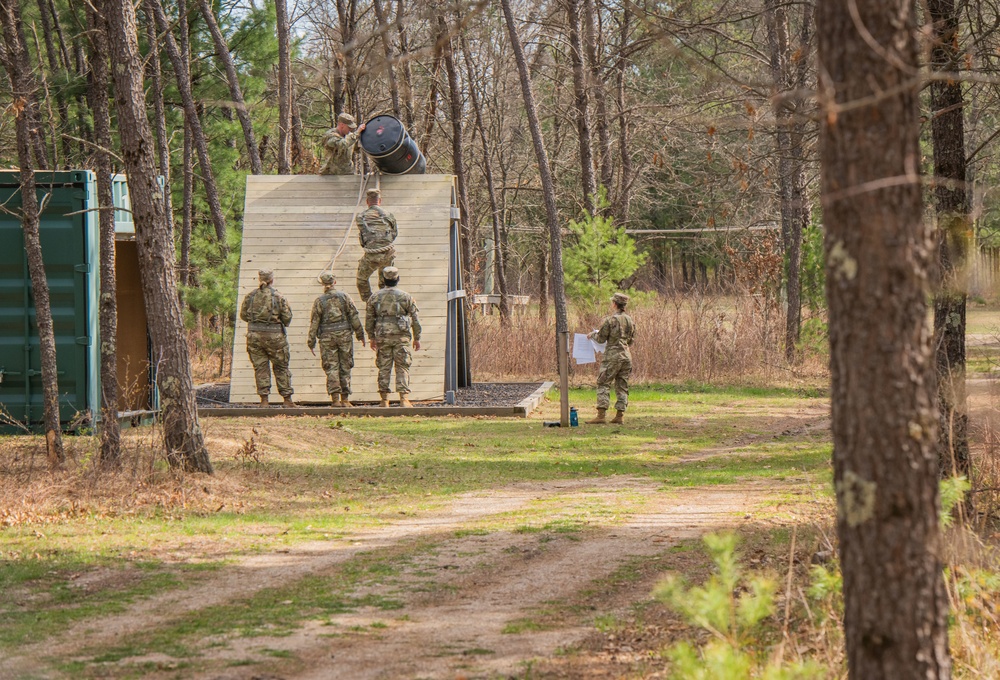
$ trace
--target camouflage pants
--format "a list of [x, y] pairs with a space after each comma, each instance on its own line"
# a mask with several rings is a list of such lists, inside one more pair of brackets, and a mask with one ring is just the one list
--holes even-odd
[[631, 356], [625, 354], [605, 355], [602, 361], [600, 372], [597, 379], [597, 409], [609, 409], [610, 401], [610, 391], [613, 385], [617, 399], [615, 406], [615, 410], [626, 411], [628, 403], [629, 385], [628, 381], [632, 370]]
[[363, 306], [371, 296], [370, 275], [378, 269], [378, 288], [381, 289], [385, 287], [383, 271], [385, 267], [393, 266], [396, 251], [391, 247], [388, 251], [375, 254], [365, 253], [359, 262], [357, 271], [356, 282], [361, 300], [360, 304]]
[[391, 369], [395, 366], [396, 374], [395, 378], [396, 390], [401, 395], [409, 393], [409, 369], [412, 363], [412, 356], [409, 340], [391, 339], [378, 341], [378, 348], [376, 358], [376, 365], [378, 369], [378, 390], [381, 394], [390, 392], [390, 377]]
[[269, 394], [271, 389], [271, 370], [272, 366], [279, 394], [283, 397], [291, 396], [293, 392], [289, 367], [290, 356], [288, 343], [284, 333], [276, 332], [248, 331], [247, 336], [247, 351], [254, 369], [256, 386], [258, 395], [265, 396]]
[[[353, 337], [348, 332], [324, 335], [319, 337], [322, 367], [327, 377], [326, 389], [328, 394], [333, 395], [342, 394], [345, 398], [350, 394], [351, 370], [354, 366], [353, 347]], [[341, 335], [347, 337], [337, 337]]]

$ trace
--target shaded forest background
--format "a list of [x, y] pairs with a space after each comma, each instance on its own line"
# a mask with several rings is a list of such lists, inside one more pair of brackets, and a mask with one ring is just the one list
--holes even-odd
[[[567, 244], [567, 291], [584, 315], [604, 308], [604, 294], [618, 288], [661, 293], [745, 294], [773, 324], [788, 311], [785, 331], [765, 334], [788, 350], [801, 341], [800, 307], [806, 307], [807, 335], [823, 332], [823, 259], [818, 197], [815, 103], [815, 33], [812, 3], [745, 2], [675, 3], [559, 0], [514, 4], [535, 90]], [[428, 171], [460, 175], [467, 289], [532, 296], [543, 319], [548, 312], [551, 276], [543, 202], [514, 61], [500, 8], [493, 3], [336, 0], [332, 2], [145, 2], [138, 7], [148, 111], [157, 139], [161, 173], [167, 181], [178, 274], [193, 328], [203, 349], [223, 348], [235, 309], [237, 264], [246, 173], [316, 173], [322, 156], [318, 141], [342, 111], [364, 120], [386, 111], [401, 118], [428, 158]], [[74, 0], [29, 0], [20, 6], [32, 66], [42, 88], [40, 132], [49, 169], [96, 169], [93, 113], [87, 95], [90, 43], [85, 3]], [[964, 85], [969, 197], [979, 246], [992, 249], [997, 234], [996, 184], [997, 10], [987, 3], [959, 4], [958, 50], [971, 76]], [[13, 115], [0, 120], [0, 165], [17, 167]], [[190, 89], [196, 116], [185, 114], [185, 89]], [[626, 254], [622, 257], [588, 258], [597, 251]]]

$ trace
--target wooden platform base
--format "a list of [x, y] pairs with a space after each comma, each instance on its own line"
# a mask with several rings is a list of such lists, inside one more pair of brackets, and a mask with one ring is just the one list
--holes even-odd
[[419, 405], [409, 408], [403, 408], [394, 405], [387, 408], [375, 406], [357, 406], [346, 408], [327, 406], [313, 406], [305, 405], [288, 408], [275, 404], [269, 407], [207, 407], [199, 409], [199, 416], [208, 417], [259, 417], [282, 416], [332, 416], [411, 417], [415, 416], [432, 417], [445, 416], [486, 417], [514, 417], [525, 418], [538, 407], [547, 393], [554, 386], [554, 382], [545, 382], [533, 393], [514, 406], [425, 406]]

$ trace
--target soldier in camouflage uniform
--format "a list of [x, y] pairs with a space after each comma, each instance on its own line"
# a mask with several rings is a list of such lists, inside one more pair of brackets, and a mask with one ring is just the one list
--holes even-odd
[[379, 273], [379, 289], [383, 289], [385, 285], [384, 270], [394, 264], [395, 252], [393, 243], [398, 234], [397, 224], [393, 215], [380, 207], [381, 198], [379, 189], [370, 189], [367, 193], [368, 208], [355, 219], [359, 230], [359, 241], [365, 252], [358, 265], [356, 283], [362, 301], [366, 302], [371, 296], [370, 276], [377, 269]]
[[628, 380], [632, 370], [632, 361], [630, 350], [635, 334], [635, 322], [625, 312], [629, 297], [622, 293], [616, 293], [612, 299], [611, 316], [604, 319], [600, 329], [588, 335], [599, 343], [607, 343], [601, 362], [600, 372], [597, 381], [597, 416], [589, 424], [606, 424], [606, 412], [610, 405], [610, 389], [614, 384], [617, 400], [615, 406], [617, 413], [611, 423], [622, 424], [624, 413], [627, 408], [629, 387]]
[[336, 127], [328, 131], [322, 139], [322, 144], [326, 157], [325, 161], [320, 170], [320, 175], [351, 175], [356, 173], [352, 161], [353, 153], [360, 134], [365, 128], [364, 124], [358, 127], [352, 115], [343, 113], [338, 116]]
[[263, 268], [259, 273], [259, 287], [244, 298], [239, 317], [248, 324], [247, 337], [247, 349], [255, 374], [256, 386], [261, 405], [267, 406], [271, 385], [271, 370], [272, 366], [279, 394], [284, 398], [284, 406], [290, 407], [295, 405], [292, 398], [291, 374], [289, 370], [290, 353], [286, 335], [286, 328], [291, 322], [292, 312], [285, 298], [272, 287], [273, 271]]
[[320, 282], [324, 287], [324, 294], [315, 300], [312, 310], [310, 326], [307, 343], [314, 356], [317, 338], [320, 346], [322, 366], [327, 376], [327, 390], [334, 406], [352, 407], [349, 401], [351, 372], [354, 365], [352, 331], [363, 345], [365, 341], [364, 331], [355, 305], [349, 294], [334, 290], [335, 279], [330, 273], [320, 275]]
[[384, 271], [386, 287], [373, 294], [368, 300], [366, 308], [366, 329], [372, 349], [376, 351], [376, 364], [378, 368], [378, 388], [381, 400], [380, 405], [386, 408], [389, 404], [388, 400], [391, 369], [395, 366], [396, 374], [396, 390], [400, 396], [400, 406], [412, 407], [409, 398], [409, 371], [412, 361], [409, 342], [412, 334], [413, 350], [420, 350], [421, 327], [418, 316], [418, 308], [409, 294], [397, 288], [399, 273], [395, 267], [386, 267]]

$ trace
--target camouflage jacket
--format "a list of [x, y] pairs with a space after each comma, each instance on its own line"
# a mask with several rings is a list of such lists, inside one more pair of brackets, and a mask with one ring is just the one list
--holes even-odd
[[420, 340], [421, 330], [417, 306], [409, 294], [395, 287], [386, 287], [375, 292], [369, 299], [366, 306], [366, 320], [365, 325], [368, 336], [379, 341], [386, 339], [407, 339], [412, 335], [412, 339], [417, 342]]
[[245, 298], [241, 307], [240, 318], [249, 323], [279, 324], [283, 327], [287, 327], [292, 319], [292, 312], [288, 303], [282, 295], [269, 285], [261, 285], [258, 289], [248, 294]]
[[383, 248], [392, 244], [398, 235], [398, 228], [394, 216], [377, 205], [372, 205], [357, 216], [356, 221], [359, 231], [359, 240], [362, 248], [369, 249]]
[[629, 348], [633, 343], [636, 329], [635, 324], [631, 317], [624, 313], [618, 313], [605, 319], [595, 338], [598, 343], [608, 343], [605, 352], [605, 356], [620, 354], [630, 355]]
[[342, 136], [334, 129], [327, 132], [322, 139], [322, 144], [326, 154], [326, 160], [319, 174], [344, 175], [350, 175], [355, 173], [355, 169], [352, 163], [354, 148], [358, 140], [358, 132], [350, 132], [346, 136]]
[[357, 309], [352, 299], [347, 293], [340, 291], [330, 291], [317, 298], [313, 305], [307, 343], [310, 349], [315, 348], [318, 336], [334, 334], [338, 336], [343, 335], [345, 340], [349, 338], [352, 331], [360, 342], [364, 342], [364, 332]]

